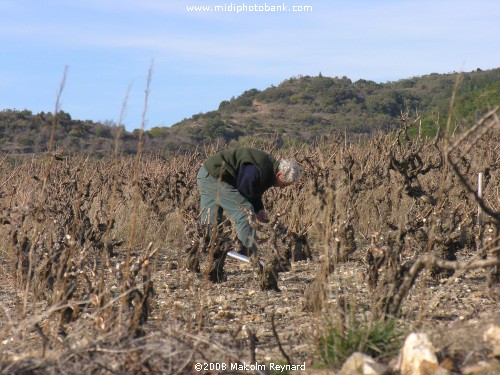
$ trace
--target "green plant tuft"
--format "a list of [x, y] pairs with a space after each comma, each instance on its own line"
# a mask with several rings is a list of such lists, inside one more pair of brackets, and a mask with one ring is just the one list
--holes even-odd
[[330, 324], [325, 334], [320, 337], [319, 344], [320, 353], [323, 360], [326, 364], [335, 368], [339, 367], [344, 363], [347, 358], [355, 352], [361, 352], [370, 356], [376, 359], [382, 359], [391, 357], [400, 349], [404, 336], [403, 331], [397, 327], [396, 320], [381, 321], [374, 323], [368, 320], [364, 317], [358, 320], [353, 314], [349, 318], [348, 328], [342, 329], [332, 324]]

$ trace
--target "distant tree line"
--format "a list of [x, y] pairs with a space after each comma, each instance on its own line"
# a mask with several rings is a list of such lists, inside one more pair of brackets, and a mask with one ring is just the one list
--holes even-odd
[[[442, 129], [448, 117], [451, 98], [459, 73], [433, 74], [384, 83], [361, 79], [354, 82], [346, 77], [305, 76], [293, 77], [276, 86], [272, 86], [264, 90], [250, 89], [238, 96], [221, 102], [218, 109], [210, 112], [197, 114], [170, 127], [153, 127], [144, 133], [144, 151], [163, 154], [175, 152], [181, 148], [191, 149], [198, 143], [218, 139], [228, 142], [264, 134], [286, 134], [306, 142], [335, 131], [365, 135], [391, 131], [398, 126], [401, 113], [409, 110], [412, 114], [421, 116], [424, 135], [433, 135], [440, 124]], [[97, 156], [104, 156], [113, 152], [116, 138], [120, 143], [120, 152], [124, 154], [135, 154], [140, 130], [129, 132], [123, 126], [112, 121], [98, 122], [71, 119], [71, 114], [61, 111], [57, 115], [54, 144], [57, 149], [71, 153], [82, 152]], [[1, 152], [14, 154], [40, 153], [46, 151], [51, 132], [52, 114], [43, 112], [35, 114], [28, 110], [7, 109], [0, 112], [0, 142]], [[461, 74], [452, 118], [459, 131], [468, 127], [492, 107], [500, 103], [500, 68], [485, 71], [479, 70]]]

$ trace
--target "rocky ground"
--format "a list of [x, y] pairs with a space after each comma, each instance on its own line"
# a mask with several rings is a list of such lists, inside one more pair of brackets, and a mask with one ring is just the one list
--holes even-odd
[[[318, 337], [324, 333], [327, 322], [338, 322], [337, 298], [340, 293], [349, 298], [349, 305], [359, 314], [370, 305], [370, 293], [364, 281], [364, 267], [361, 250], [348, 262], [340, 263], [336, 271], [330, 276], [325, 307], [320, 313], [304, 310], [305, 291], [319, 273], [321, 264], [317, 256], [311, 261], [294, 262], [290, 271], [279, 273], [279, 286], [281, 292], [259, 290], [257, 277], [249, 266], [228, 257], [226, 265], [227, 281], [219, 284], [211, 284], [202, 274], [194, 274], [183, 269], [178, 263], [183, 254], [171, 249], [161, 252], [160, 266], [155, 281], [159, 304], [156, 324], [174, 324], [196, 331], [209, 341], [233, 348], [237, 348], [243, 360], [262, 362], [276, 361], [287, 362], [282, 350], [295, 365], [305, 363], [309, 366], [322, 362], [318, 351]], [[500, 316], [500, 307], [486, 287], [485, 273], [482, 269], [457, 273], [451, 277], [437, 281], [429, 277], [426, 271], [422, 273], [403, 306], [403, 318], [398, 322], [403, 332], [427, 332], [442, 358], [448, 357], [453, 360], [455, 368], [462, 368], [488, 358], [492, 350], [483, 340], [483, 331]], [[274, 314], [274, 333], [271, 319]], [[282, 346], [280, 351], [277, 336]], [[381, 360], [388, 362], [390, 357]]]
[[[363, 248], [359, 249], [348, 262], [340, 263], [329, 278], [325, 305], [321, 311], [313, 312], [304, 309], [305, 295], [308, 285], [312, 284], [320, 271], [321, 263], [316, 248], [313, 260], [294, 262], [290, 271], [279, 273], [279, 292], [259, 290], [257, 277], [249, 266], [231, 258], [226, 261], [227, 281], [217, 284], [210, 283], [205, 276], [187, 271], [182, 266], [183, 251], [173, 248], [162, 248], [155, 263], [154, 284], [156, 294], [151, 319], [147, 322], [146, 333], [153, 333], [163, 331], [188, 333], [195, 343], [200, 342], [207, 348], [206, 355], [194, 354], [193, 360], [207, 362], [231, 361], [286, 364], [288, 359], [294, 365], [305, 364], [309, 372], [316, 372], [318, 368], [326, 368], [318, 349], [319, 336], [325, 334], [328, 323], [338, 324], [339, 315], [338, 297], [341, 293], [348, 302], [348, 308], [361, 317], [370, 305], [371, 294], [364, 279]], [[441, 361], [447, 358], [452, 364], [450, 369], [456, 372], [476, 366], [481, 361], [495, 361], [491, 357], [492, 347], [482, 339], [485, 329], [500, 318], [500, 307], [487, 288], [484, 269], [457, 273], [450, 278], [435, 280], [424, 270], [403, 305], [403, 316], [398, 325], [405, 333], [424, 332], [430, 337]], [[15, 320], [19, 313], [22, 294], [4, 277], [0, 287], [1, 318], [0, 332]], [[3, 359], [8, 358], [9, 338], [2, 335]], [[397, 353], [377, 359], [381, 363], [394, 363]], [[38, 314], [45, 308], [42, 301], [29, 307]], [[37, 334], [34, 330], [31, 334], [33, 342], [40, 342]], [[486, 372], [480, 369], [473, 373], [495, 373], [489, 368]]]

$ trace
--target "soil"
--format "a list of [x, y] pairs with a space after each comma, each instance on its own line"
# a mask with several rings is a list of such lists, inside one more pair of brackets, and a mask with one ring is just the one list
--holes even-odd
[[[227, 281], [216, 284], [209, 282], [206, 276], [188, 271], [179, 266], [182, 254], [174, 249], [163, 249], [158, 260], [158, 271], [155, 278], [155, 287], [159, 298], [155, 318], [148, 324], [157, 325], [173, 324], [195, 332], [206, 338], [209, 342], [236, 349], [243, 360], [261, 362], [276, 361], [286, 362], [285, 356], [281, 353], [271, 322], [273, 314], [276, 332], [284, 351], [293, 364], [309, 364], [321, 362], [318, 350], [318, 336], [325, 333], [327, 322], [337, 322], [339, 314], [337, 301], [340, 294], [347, 298], [350, 308], [361, 314], [369, 308], [371, 294], [364, 279], [365, 269], [362, 259], [364, 252], [362, 246], [348, 262], [338, 264], [336, 271], [330, 275], [326, 290], [325, 307], [319, 312], [306, 311], [304, 307], [306, 287], [312, 284], [320, 271], [321, 263], [317, 256], [311, 261], [292, 262], [291, 271], [279, 273], [279, 291], [260, 291], [258, 277], [249, 265], [228, 257], [225, 266]], [[428, 333], [435, 346], [441, 350], [443, 356], [451, 357], [459, 368], [488, 357], [489, 349], [481, 338], [486, 326], [500, 316], [500, 308], [486, 286], [485, 270], [475, 270], [456, 274], [446, 279], [436, 280], [430, 277], [428, 271], [423, 271], [403, 305], [403, 316], [398, 325], [408, 334], [415, 331]], [[387, 362], [390, 358], [380, 359]]]
[[[364, 247], [360, 246], [347, 262], [339, 263], [325, 286], [326, 294], [322, 311], [309, 311], [304, 308], [308, 286], [313, 284], [322, 266], [317, 249], [313, 249], [313, 260], [291, 262], [291, 269], [278, 275], [279, 290], [260, 291], [260, 278], [249, 265], [228, 257], [224, 267], [228, 280], [218, 283], [209, 282], [207, 275], [186, 270], [181, 265], [186, 253], [176, 248], [161, 248], [155, 261], [154, 284], [156, 296], [151, 317], [146, 324], [145, 333], [152, 333], [169, 329], [180, 332], [187, 332], [208, 345], [204, 355], [196, 354], [193, 360], [199, 361], [261, 363], [287, 363], [287, 356], [291, 364], [300, 365], [305, 364], [308, 369], [324, 365], [318, 350], [318, 337], [326, 333], [329, 322], [337, 325], [340, 314], [338, 300], [341, 295], [348, 308], [361, 316], [369, 310], [371, 293], [367, 286], [363, 261]], [[440, 350], [440, 358], [452, 358], [456, 370], [489, 358], [491, 350], [483, 340], [483, 333], [488, 325], [500, 317], [500, 308], [487, 287], [485, 270], [473, 270], [454, 275], [447, 279], [435, 280], [425, 270], [419, 277], [403, 305], [403, 315], [397, 324], [407, 335], [411, 332], [427, 332], [435, 347]], [[0, 295], [3, 317], [6, 310], [12, 318], [21, 312], [23, 293], [5, 281], [0, 286]], [[39, 313], [48, 307], [42, 302], [28, 306], [35, 313]], [[395, 352], [391, 357], [377, 358], [381, 362], [388, 362], [397, 356]], [[8, 322], [0, 318], [0, 333]], [[33, 340], [39, 340], [37, 333], [32, 331]], [[458, 255], [459, 260], [467, 260], [465, 255]], [[2, 342], [5, 350], [10, 345]], [[281, 351], [276, 336], [281, 344]]]

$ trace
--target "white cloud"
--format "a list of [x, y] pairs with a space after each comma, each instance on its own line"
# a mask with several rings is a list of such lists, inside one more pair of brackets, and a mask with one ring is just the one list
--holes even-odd
[[139, 1], [135, 0], [88, 0], [84, 1], [76, 0], [54, 0], [54, 2], [64, 7], [86, 9], [97, 11], [107, 12], [115, 16], [121, 13], [131, 13], [133, 14], [148, 13], [157, 15], [160, 14], [168, 16], [178, 15], [197, 16], [203, 16], [203, 13], [190, 13], [186, 11], [186, 5], [190, 5], [190, 1], [186, 0], [169, 0], [165, 1], [161, 0], [143, 0]]
[[[195, 0], [166, 1], [154, 0], [139, 1], [133, 0], [49, 0], [43, 3], [36, 3], [31, 11], [10, 11], [0, 19], [0, 40], [4, 45], [21, 41], [30, 45], [49, 46], [62, 51], [70, 51], [67, 55], [77, 52], [97, 61], [100, 51], [113, 52], [156, 59], [157, 63], [184, 72], [195, 72], [200, 75], [225, 75], [255, 77], [285, 77], [301, 74], [323, 74], [365, 77], [385, 77], [421, 74], [435, 70], [448, 71], [460, 68], [464, 61], [476, 68], [500, 59], [496, 48], [485, 48], [499, 32], [497, 20], [499, 6], [497, 1], [414, 1], [311, 1], [314, 8], [312, 13], [303, 15], [211, 14], [190, 14], [185, 9], [186, 4], [196, 4]], [[51, 12], [57, 9], [59, 13], [48, 22], [46, 17], [38, 17], [37, 12]], [[224, 0], [200, 1], [204, 4], [224, 3]], [[0, 2], [0, 6], [16, 7], [14, 2]], [[287, 0], [287, 3], [308, 3], [303, 1]]]

